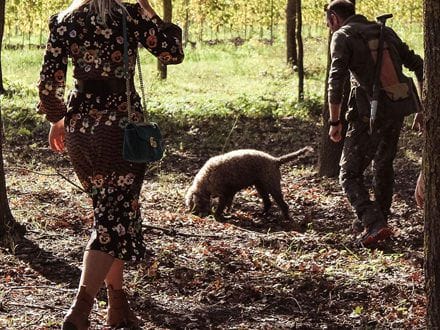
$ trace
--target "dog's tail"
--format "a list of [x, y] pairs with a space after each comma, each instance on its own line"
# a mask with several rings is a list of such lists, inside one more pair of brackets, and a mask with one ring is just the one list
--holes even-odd
[[277, 160], [280, 165], [288, 162], [291, 161], [299, 159], [300, 157], [307, 156], [314, 152], [314, 150], [311, 146], [307, 146], [305, 147], [300, 149], [294, 152], [277, 158]]

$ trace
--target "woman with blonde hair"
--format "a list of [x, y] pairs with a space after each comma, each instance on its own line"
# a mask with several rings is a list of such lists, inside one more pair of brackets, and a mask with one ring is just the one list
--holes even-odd
[[[173, 24], [163, 22], [156, 14], [147, 0], [138, 0], [136, 4], [124, 4], [117, 0], [74, 0], [66, 10], [52, 17], [49, 25], [50, 33], [40, 77], [39, 88], [40, 101], [39, 110], [51, 123], [49, 143], [52, 150], [62, 152], [66, 146], [75, 171], [82, 185], [92, 198], [94, 211], [94, 226], [83, 256], [83, 267], [77, 295], [63, 322], [62, 330], [80, 330], [89, 328], [88, 318], [97, 292], [104, 281], [107, 287], [109, 304], [107, 315], [107, 325], [114, 328], [123, 327], [137, 328], [139, 321], [130, 309], [123, 288], [123, 271], [125, 261], [136, 262], [141, 260], [145, 250], [141, 229], [142, 220], [138, 201], [146, 165], [128, 162], [122, 159], [123, 129], [128, 120], [126, 86], [131, 85], [132, 89], [138, 42], [166, 64], [179, 64], [183, 59], [180, 28]], [[64, 93], [68, 57], [72, 60], [75, 85], [65, 104]], [[134, 92], [129, 95], [133, 109], [131, 121], [141, 121], [143, 117], [139, 95]], [[125, 80], [123, 14], [126, 18], [126, 31], [128, 47], [128, 65], [129, 83]]]

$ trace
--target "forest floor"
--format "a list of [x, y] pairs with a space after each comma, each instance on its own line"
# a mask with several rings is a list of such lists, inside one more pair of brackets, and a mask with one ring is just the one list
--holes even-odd
[[[279, 155], [293, 151], [310, 143], [316, 150], [320, 137], [320, 127], [311, 121], [302, 121], [293, 118], [271, 119], [239, 118], [231, 132], [231, 119], [226, 119], [205, 120], [196, 124], [166, 125], [168, 153], [164, 161], [151, 167], [148, 171], [141, 198], [145, 229], [144, 236], [149, 252], [148, 260], [137, 266], [130, 267], [126, 277], [127, 291], [135, 312], [142, 320], [142, 329], [382, 329], [390, 328], [424, 329], [425, 305], [423, 267], [423, 224], [421, 211], [414, 204], [413, 193], [417, 174], [421, 139], [407, 129], [403, 132], [396, 163], [396, 186], [390, 223], [394, 230], [394, 237], [373, 250], [356, 246], [351, 226], [354, 216], [337, 180], [319, 177], [314, 167], [317, 155], [301, 164], [287, 164], [282, 166], [282, 186], [285, 199], [290, 208], [292, 224], [282, 220], [276, 204], [268, 216], [261, 215], [262, 204], [254, 189], [246, 189], [237, 195], [233, 210], [223, 223], [211, 217], [202, 218], [186, 213], [183, 197], [196, 172], [209, 157], [236, 148], [255, 148]], [[25, 239], [12, 250], [0, 250], [0, 329], [57, 329], [73, 298], [79, 278], [82, 253], [89, 234], [92, 218], [92, 210], [87, 196], [56, 173], [55, 168], [71, 181], [77, 182], [66, 156], [55, 156], [46, 149], [46, 137], [40, 135], [30, 144], [25, 141], [7, 141], [5, 155], [10, 206], [16, 219], [27, 227]], [[106, 297], [103, 289], [91, 315], [92, 329], [102, 329], [105, 322]], [[293, 224], [301, 226], [302, 230], [293, 232]]]

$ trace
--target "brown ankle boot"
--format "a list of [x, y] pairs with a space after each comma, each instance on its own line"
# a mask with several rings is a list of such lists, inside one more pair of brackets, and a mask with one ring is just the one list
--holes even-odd
[[124, 290], [114, 290], [110, 284], [107, 288], [109, 306], [107, 314], [107, 325], [116, 328], [124, 326], [133, 329], [139, 329], [139, 321], [131, 309], [127, 300]]
[[79, 291], [72, 306], [65, 317], [62, 326], [62, 330], [88, 330], [90, 324], [88, 318], [94, 303], [94, 298], [87, 294], [85, 290], [86, 288], [85, 286], [81, 286]]

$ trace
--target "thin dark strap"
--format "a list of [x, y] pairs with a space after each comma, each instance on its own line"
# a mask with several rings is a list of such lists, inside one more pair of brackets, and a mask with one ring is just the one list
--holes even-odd
[[124, 76], [126, 80], [126, 88], [127, 104], [128, 120], [131, 124], [132, 121], [132, 117], [131, 98], [131, 87], [129, 83], [129, 67], [128, 48], [127, 29], [126, 14], [124, 11], [122, 14], [123, 29], [124, 49], [123, 60], [124, 58]]

